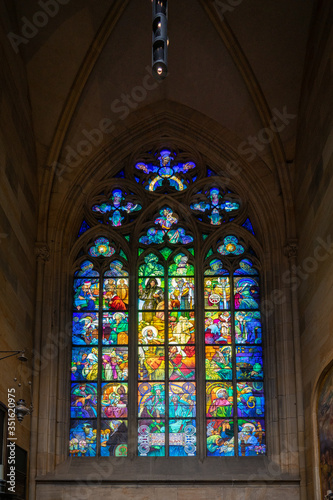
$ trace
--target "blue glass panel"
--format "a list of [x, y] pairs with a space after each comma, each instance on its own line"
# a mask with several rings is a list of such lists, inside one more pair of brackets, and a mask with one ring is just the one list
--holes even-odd
[[173, 457], [176, 456], [184, 457], [187, 456], [196, 456], [196, 421], [189, 419], [175, 420], [169, 420], [169, 456]]
[[239, 456], [255, 456], [262, 455], [266, 453], [265, 437], [265, 422], [262, 420], [238, 420], [238, 441], [239, 445], [238, 448]]
[[72, 334], [72, 343], [75, 345], [98, 345], [98, 313], [88, 312], [84, 313], [73, 313]]
[[97, 379], [98, 371], [98, 347], [73, 347], [72, 352], [72, 357], [71, 380], [74, 381], [93, 381]]
[[71, 418], [85, 418], [83, 419], [96, 418], [97, 416], [97, 383], [80, 383], [78, 384], [71, 384]]
[[226, 420], [209, 419], [207, 422], [207, 456], [234, 456], [234, 425], [233, 420]]
[[237, 344], [260, 344], [262, 340], [261, 328], [260, 311], [244, 311], [240, 312], [235, 312], [235, 335]]
[[86, 221], [84, 219], [79, 230], [78, 237], [79, 237], [83, 234], [89, 229], [90, 229], [90, 227]]
[[128, 425], [127, 420], [109, 420], [103, 419], [101, 422], [101, 456], [127, 457], [128, 430]]
[[243, 382], [237, 383], [237, 413], [239, 417], [248, 418], [263, 418], [265, 413], [265, 403], [263, 382]]
[[263, 367], [262, 352], [262, 348], [257, 346], [236, 346], [236, 362], [237, 380], [262, 380], [263, 376]]
[[97, 424], [96, 420], [84, 420], [72, 419], [70, 425], [70, 430], [69, 455], [72, 457], [96, 457], [97, 429]]
[[234, 272], [234, 275], [258, 275], [257, 269], [253, 268], [253, 264], [251, 260], [247, 259], [242, 259], [239, 264], [239, 268]]
[[138, 433], [138, 455], [142, 457], [153, 456], [165, 456], [165, 421], [162, 419], [155, 420], [149, 419], [139, 420]]
[[235, 277], [234, 280], [234, 293], [235, 309], [258, 309], [260, 304], [259, 289], [259, 282], [258, 278], [246, 277]]

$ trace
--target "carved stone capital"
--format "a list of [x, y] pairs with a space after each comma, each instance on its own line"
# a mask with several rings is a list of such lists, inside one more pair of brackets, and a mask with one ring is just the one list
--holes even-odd
[[298, 242], [295, 238], [295, 240], [288, 240], [284, 247], [284, 253], [289, 259], [297, 257], [298, 251]]
[[37, 260], [40, 260], [45, 262], [49, 261], [50, 257], [50, 249], [48, 245], [46, 243], [42, 242], [36, 242], [35, 247], [35, 255]]

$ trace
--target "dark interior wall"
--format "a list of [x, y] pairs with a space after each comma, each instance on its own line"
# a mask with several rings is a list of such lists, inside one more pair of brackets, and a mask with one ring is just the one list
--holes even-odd
[[297, 147], [295, 195], [296, 201], [296, 218], [299, 241], [299, 248], [296, 286], [298, 290], [301, 337], [304, 391], [307, 468], [307, 475], [309, 487], [309, 498], [320, 498], [318, 460], [316, 411], [317, 401], [317, 384], [323, 370], [333, 358], [333, 185], [333, 63], [332, 59], [333, 47], [333, 3], [329, 0], [318, 3], [314, 17], [308, 47], [300, 109]]
[[[32, 379], [31, 368], [31, 359], [33, 347], [33, 334], [35, 302], [35, 253], [34, 249], [37, 235], [37, 201], [38, 197], [34, 140], [28, 91], [24, 66], [20, 54], [15, 53], [8, 37], [8, 33], [15, 32], [15, 13], [13, 9], [13, 2], [1, 2], [0, 7], [0, 174], [0, 312], [1, 319], [0, 350], [16, 350], [25, 349], [29, 362], [21, 367], [21, 374], [18, 360], [14, 357], [1, 361], [0, 394], [0, 401], [8, 405], [8, 388], [15, 388], [16, 400], [22, 397], [30, 404], [30, 389], [27, 382]], [[26, 417], [22, 424], [16, 423], [17, 444], [25, 450], [29, 450], [30, 417]], [[14, 377], [23, 379], [22, 389], [14, 382]]]

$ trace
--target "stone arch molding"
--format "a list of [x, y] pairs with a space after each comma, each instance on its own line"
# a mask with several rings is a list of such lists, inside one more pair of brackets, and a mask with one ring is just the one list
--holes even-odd
[[[69, 235], [76, 231], [80, 215], [80, 210], [90, 192], [97, 185], [101, 185], [123, 165], [154, 145], [163, 147], [168, 144], [173, 144], [193, 155], [203, 165], [208, 164], [227, 180], [230, 187], [235, 189], [240, 196], [247, 199], [252, 208], [253, 218], [257, 219], [263, 239], [263, 247], [270, 248], [283, 244], [289, 230], [288, 221], [293, 214], [285, 214], [283, 199], [278, 193], [279, 189], [274, 175], [265, 162], [258, 157], [250, 163], [237, 151], [240, 139], [212, 120], [193, 110], [178, 103], [163, 101], [156, 105], [148, 106], [130, 116], [126, 122], [120, 123], [112, 137], [81, 165], [67, 173], [61, 179], [61, 183], [55, 175], [52, 180], [52, 189], [49, 197], [45, 200], [40, 212], [42, 236], [38, 237], [40, 241], [49, 241], [64, 248], [70, 240]], [[268, 229], [275, 226], [274, 233]]]

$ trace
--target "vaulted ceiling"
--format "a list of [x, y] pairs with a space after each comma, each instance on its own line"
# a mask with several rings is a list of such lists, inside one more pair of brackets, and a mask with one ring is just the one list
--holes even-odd
[[[169, 101], [183, 105], [218, 123], [229, 132], [240, 144], [250, 136], [257, 137], [259, 131], [268, 125], [275, 110], [297, 116], [303, 75], [313, 0], [222, 0], [169, 0], [169, 77], [138, 102], [133, 101], [127, 106], [132, 113], [152, 104]], [[67, 145], [74, 148], [85, 137], [84, 132], [98, 127], [102, 119], [110, 119], [115, 124], [128, 118], [120, 110], [120, 102], [136, 92], [135, 88], [142, 86], [151, 64], [151, 0], [48, 0], [58, 12], [47, 16], [47, 22], [18, 46], [26, 68], [38, 162], [41, 170], [65, 154]], [[293, 118], [270, 143], [256, 151], [271, 168], [283, 158], [293, 160], [298, 118]], [[21, 35], [26, 21], [43, 23], [43, 16], [39, 17], [36, 13], [43, 11], [41, 4], [47, 4], [47, 0], [14, 0], [9, 8], [12, 12], [11, 27], [13, 32]]]

